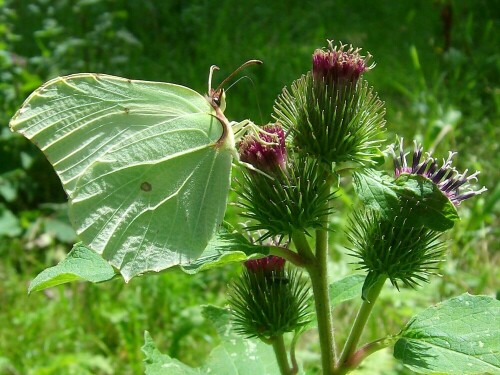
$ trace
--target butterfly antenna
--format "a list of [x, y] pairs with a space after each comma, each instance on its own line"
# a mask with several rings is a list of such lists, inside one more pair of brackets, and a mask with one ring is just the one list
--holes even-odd
[[212, 88], [212, 79], [213, 73], [215, 70], [219, 70], [219, 67], [215, 65], [212, 65], [210, 68], [208, 80], [208, 92], [210, 95]]
[[239, 78], [226, 89], [225, 90], [226, 94], [230, 89], [241, 80], [244, 79], [248, 79], [251, 83], [253, 87], [255, 96], [255, 98], [257, 105], [259, 114], [261, 119], [261, 123], [263, 123], [263, 117], [261, 108], [260, 103], [260, 98], [257, 92], [257, 88], [254, 81], [248, 76], [245, 75], [245, 76]]
[[233, 76], [246, 67], [250, 65], [255, 65], [253, 64], [259, 65], [263, 63], [262, 61], [258, 60], [250, 60], [244, 63], [239, 67], [235, 70], [227, 77], [221, 82], [215, 91], [219, 91], [224, 84], [233, 77]]

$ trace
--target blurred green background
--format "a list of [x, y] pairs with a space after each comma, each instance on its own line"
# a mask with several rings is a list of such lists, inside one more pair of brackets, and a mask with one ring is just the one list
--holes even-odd
[[[447, 260], [442, 267], [442, 278], [434, 277], [417, 291], [386, 288], [365, 335], [366, 340], [397, 333], [408, 318], [428, 305], [465, 292], [494, 295], [499, 291], [500, 186], [499, 157], [500, 115], [500, 0], [436, 1], [289, 0], [263, 1], [197, 0], [134, 1], [118, 0], [0, 0], [0, 374], [142, 374], [143, 331], [149, 330], [162, 351], [193, 366], [200, 365], [217, 341], [213, 328], [202, 319], [198, 305], [209, 303], [224, 305], [226, 285], [240, 270], [235, 266], [191, 276], [175, 271], [134, 279], [126, 286], [120, 279], [103, 285], [71, 284], [26, 296], [27, 286], [37, 273], [61, 260], [76, 239], [66, 217], [65, 195], [54, 172], [39, 150], [7, 128], [9, 119], [33, 90], [51, 77], [78, 72], [100, 72], [136, 79], [175, 82], [205, 93], [209, 66], [216, 63], [221, 69], [213, 80], [220, 81], [244, 61], [255, 58], [265, 61], [263, 66], [246, 69], [245, 78], [228, 91], [226, 116], [232, 120], [253, 119], [257, 124], [270, 122], [274, 99], [283, 88], [309, 69], [313, 49], [327, 45], [326, 38], [352, 44], [372, 54], [377, 67], [365, 76], [387, 105], [387, 143], [393, 143], [396, 133], [408, 139], [418, 139], [437, 156], [446, 157], [450, 149], [460, 153], [454, 160], [459, 169], [482, 170], [478, 184], [489, 189], [483, 196], [467, 201], [459, 209], [462, 219], [451, 232]], [[354, 199], [347, 179], [334, 216], [332, 279], [337, 279], [352, 271], [351, 258], [345, 257], [343, 229]], [[370, 358], [365, 373], [399, 374], [408, 372], [392, 360], [388, 349]], [[310, 374], [316, 373], [318, 360], [317, 337], [311, 331], [300, 341], [299, 354]], [[336, 310], [337, 339], [342, 341], [357, 303], [353, 302]], [[237, 218], [232, 213], [228, 219], [234, 223]]]

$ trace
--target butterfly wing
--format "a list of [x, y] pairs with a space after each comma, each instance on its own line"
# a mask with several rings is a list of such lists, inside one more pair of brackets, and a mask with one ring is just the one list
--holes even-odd
[[68, 195], [71, 222], [84, 244], [99, 253], [121, 272], [126, 280], [149, 269], [158, 271], [179, 264], [186, 264], [200, 255], [223, 218], [227, 201], [232, 157], [230, 149], [216, 146], [225, 131], [223, 125], [206, 99], [191, 89], [172, 84], [129, 80], [113, 76], [90, 74], [78, 74], [52, 80], [33, 93], [11, 121], [11, 128], [32, 140], [45, 154], [57, 172]]

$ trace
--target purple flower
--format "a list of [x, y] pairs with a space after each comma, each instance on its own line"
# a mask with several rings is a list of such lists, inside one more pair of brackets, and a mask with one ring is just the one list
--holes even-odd
[[445, 159], [440, 167], [437, 160], [427, 153], [423, 156], [423, 147], [414, 140], [414, 148], [411, 167], [408, 165], [406, 158], [409, 153], [404, 153], [403, 144], [403, 138], [399, 142], [399, 155], [395, 154], [394, 145], [391, 150], [393, 155], [395, 172], [396, 179], [403, 174], [410, 174], [423, 176], [435, 183], [438, 187], [450, 200], [455, 206], [459, 205], [462, 201], [482, 193], [488, 189], [484, 187], [478, 190], [472, 190], [471, 181], [477, 181], [477, 175], [481, 172], [477, 171], [467, 176], [468, 170], [460, 174], [452, 165], [452, 159], [456, 153], [450, 151], [447, 159]]
[[367, 64], [372, 55], [368, 54], [367, 57], [360, 55], [361, 48], [354, 49], [351, 45], [346, 51], [346, 45], [333, 46], [332, 41], [328, 41], [329, 45], [328, 50], [317, 49], [313, 55], [313, 74], [314, 80], [323, 80], [327, 82], [334, 82], [349, 81], [353, 82], [357, 81], [364, 72], [373, 68], [374, 64], [368, 66]]
[[265, 275], [278, 274], [284, 269], [285, 259], [277, 256], [270, 255], [266, 257], [258, 259], [250, 260], [245, 261], [244, 264], [248, 270], [255, 273], [259, 272], [263, 272]]
[[286, 170], [287, 151], [285, 145], [285, 133], [282, 127], [278, 124], [264, 126], [258, 137], [254, 134], [250, 134], [244, 137], [239, 146], [240, 160], [250, 164], [256, 168], [266, 172], [273, 172], [278, 168], [284, 171]]

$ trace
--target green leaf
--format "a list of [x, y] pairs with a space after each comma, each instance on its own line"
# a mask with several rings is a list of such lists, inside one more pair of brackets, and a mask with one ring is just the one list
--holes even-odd
[[[342, 303], [362, 296], [362, 286], [367, 276], [360, 274], [352, 274], [354, 275], [349, 275], [339, 280], [332, 282], [329, 286], [329, 293], [332, 309]], [[302, 331], [316, 327], [317, 327], [317, 317], [315, 313], [311, 317], [311, 321], [306, 325]], [[310, 296], [309, 304], [314, 305], [314, 296]]]
[[228, 310], [212, 306], [204, 306], [203, 315], [213, 323], [221, 339], [221, 344], [212, 350], [204, 365], [198, 368], [192, 368], [160, 352], [156, 347], [149, 333], [145, 331], [145, 344], [142, 349], [146, 356], [145, 362], [147, 375], [202, 375], [206, 374], [229, 375], [274, 375], [279, 374], [279, 370], [272, 347], [254, 339], [245, 339], [232, 331], [230, 320], [230, 314]]
[[459, 218], [456, 208], [446, 195], [441, 192], [436, 184], [421, 175], [403, 175], [396, 180], [379, 172], [371, 170], [367, 170], [362, 173], [354, 173], [353, 178], [354, 186], [357, 194], [366, 206], [371, 208], [380, 213], [382, 218], [391, 218], [397, 215], [402, 220], [406, 219], [406, 224], [417, 227], [424, 226], [432, 230], [443, 231], [450, 229]]
[[145, 355], [145, 375], [163, 375], [167, 373], [170, 375], [200, 375], [201, 373], [199, 369], [194, 369], [171, 357], [165, 354], [162, 354], [157, 348], [151, 336], [148, 331], [145, 331], [144, 337], [145, 343], [142, 348]]
[[418, 175], [402, 175], [396, 181], [396, 190], [400, 198], [403, 212], [411, 213], [406, 217], [414, 226], [418, 226], [422, 225], [430, 229], [438, 231], [445, 231], [452, 228], [455, 222], [460, 220], [455, 206], [439, 188], [435, 183], [425, 177]]
[[468, 294], [463, 295], [445, 301], [427, 309], [411, 319], [401, 333], [401, 338], [395, 343], [394, 354], [395, 358], [400, 360], [408, 367], [414, 371], [421, 373], [474, 374], [485, 373], [500, 374], [500, 301], [488, 296], [475, 296]]
[[265, 246], [255, 245], [249, 242], [244, 236], [239, 233], [234, 231], [226, 222], [210, 241], [201, 256], [191, 263], [187, 265], [181, 266], [181, 269], [188, 274], [194, 274], [209, 269], [222, 266], [234, 262], [241, 262], [256, 256], [251, 255], [268, 255], [271, 247]]
[[28, 293], [41, 290], [58, 285], [75, 281], [82, 280], [97, 283], [111, 280], [116, 274], [114, 270], [100, 255], [89, 249], [80, 243], [77, 243], [64, 260], [57, 265], [44, 270], [31, 282], [28, 289]]
[[329, 292], [332, 308], [342, 303], [352, 299], [361, 297], [362, 286], [366, 276], [361, 274], [352, 274], [354, 275], [349, 275], [340, 280], [334, 282], [329, 285]]
[[13, 237], [19, 236], [23, 232], [18, 218], [9, 210], [4, 205], [0, 203], [0, 237], [4, 236]]

